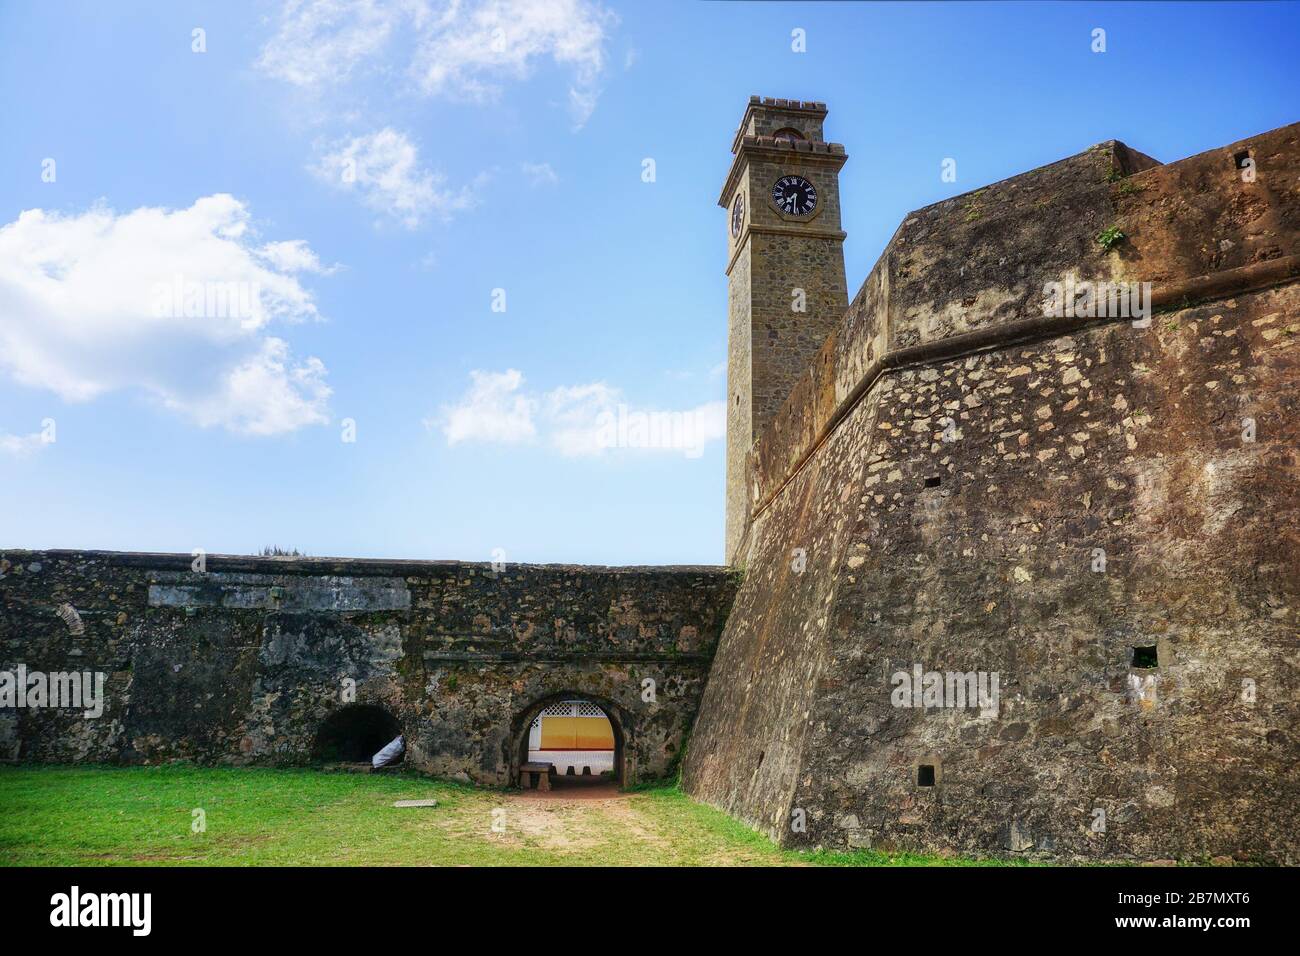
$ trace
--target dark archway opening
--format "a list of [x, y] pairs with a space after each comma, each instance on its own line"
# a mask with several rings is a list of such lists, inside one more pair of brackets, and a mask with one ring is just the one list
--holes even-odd
[[604, 698], [573, 692], [563, 692], [536, 701], [518, 715], [513, 723], [515, 745], [511, 763], [512, 782], [518, 785], [527, 777], [529, 790], [541, 784], [538, 773], [521, 773], [521, 768], [548, 764], [553, 768], [547, 776], [549, 788], [572, 796], [578, 791], [587, 791], [593, 795], [617, 789], [627, 783], [625, 751], [626, 739], [626, 719], [618, 707]]
[[313, 755], [314, 759], [325, 762], [369, 763], [374, 754], [402, 733], [398, 720], [384, 708], [372, 705], [348, 705], [330, 715], [321, 726], [317, 735]]

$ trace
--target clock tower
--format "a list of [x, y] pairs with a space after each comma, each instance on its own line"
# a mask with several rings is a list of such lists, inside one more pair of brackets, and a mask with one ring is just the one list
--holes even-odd
[[746, 459], [756, 439], [782, 406], [796, 380], [843, 317], [848, 305], [842, 242], [838, 173], [847, 158], [842, 145], [823, 141], [826, 104], [752, 96], [731, 147], [734, 157], [718, 203], [727, 210], [728, 341], [726, 559], [729, 564], [744, 564], [743, 545], [752, 509]]

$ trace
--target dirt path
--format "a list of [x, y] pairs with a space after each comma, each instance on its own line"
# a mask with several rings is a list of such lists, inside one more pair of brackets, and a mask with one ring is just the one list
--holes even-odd
[[510, 794], [503, 803], [505, 834], [513, 834], [527, 845], [569, 852], [590, 849], [615, 842], [629, 844], [631, 853], [657, 857], [672, 853], [672, 847], [648, 817], [637, 808], [632, 795], [620, 792], [615, 785], [552, 791], [548, 794], [535, 791]]

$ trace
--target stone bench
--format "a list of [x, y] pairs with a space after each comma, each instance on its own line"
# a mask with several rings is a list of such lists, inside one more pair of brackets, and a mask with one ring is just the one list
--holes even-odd
[[554, 765], [550, 763], [536, 762], [527, 762], [520, 767], [520, 787], [525, 790], [530, 789], [532, 782], [531, 777], [536, 776], [536, 788], [541, 791], [550, 791], [549, 775], [554, 769]]

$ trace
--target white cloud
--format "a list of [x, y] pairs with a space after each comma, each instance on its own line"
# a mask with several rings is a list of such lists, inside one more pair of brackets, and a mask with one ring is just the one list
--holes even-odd
[[537, 436], [534, 422], [535, 400], [518, 393], [524, 378], [519, 371], [511, 369], [501, 373], [474, 371], [470, 372], [472, 383], [470, 389], [457, 405], [444, 408], [440, 421], [427, 421], [427, 426], [440, 425], [450, 446], [465, 441], [480, 441], [514, 443], [531, 441]]
[[612, 14], [588, 0], [485, 0], [477, 3], [455, 4], [459, 15], [443, 17], [422, 35], [413, 64], [420, 86], [429, 94], [450, 93], [475, 98], [492, 98], [500, 93], [497, 77], [526, 78], [534, 61], [548, 58], [573, 70], [576, 86], [588, 90], [605, 67], [605, 31], [615, 20]]
[[589, 88], [571, 88], [568, 94], [569, 110], [575, 130], [583, 127], [594, 113], [600, 92]]
[[144, 207], [122, 214], [100, 206], [75, 216], [30, 209], [0, 228], [0, 369], [22, 385], [53, 391], [67, 401], [86, 401], [114, 391], [139, 390], [192, 421], [265, 436], [327, 422], [325, 368], [317, 358], [295, 361], [285, 340], [265, 334], [268, 324], [317, 318], [316, 305], [293, 273], [323, 270], [314, 252], [297, 240], [256, 246], [247, 206], [228, 194], [203, 197], [184, 210]]
[[500, 95], [505, 81], [527, 79], [536, 64], [548, 60], [570, 72], [569, 105], [574, 124], [579, 128], [589, 117], [599, 95], [599, 82], [606, 66], [606, 43], [617, 17], [594, 0], [454, 0], [436, 5], [426, 0], [287, 0], [282, 7], [276, 34], [266, 43], [256, 64], [265, 72], [302, 88], [317, 89], [345, 80], [387, 51], [395, 36], [411, 40], [407, 69], [420, 93], [486, 102]]
[[552, 449], [567, 457], [599, 456], [616, 449], [683, 452], [687, 457], [699, 457], [707, 443], [725, 438], [725, 402], [717, 401], [682, 411], [665, 411], [627, 406], [618, 389], [602, 382], [560, 387], [537, 395], [522, 390], [524, 376], [514, 369], [501, 373], [471, 371], [472, 386], [458, 404], [444, 408], [439, 418], [425, 422], [429, 427], [440, 426], [450, 446], [470, 440], [501, 443], [534, 442], [540, 435]]
[[44, 446], [46, 442], [40, 432], [19, 436], [6, 433], [0, 433], [0, 454], [6, 454], [18, 457], [24, 457]]
[[[427, 216], [434, 215], [445, 221], [456, 212], [470, 208], [476, 202], [473, 186], [452, 190], [445, 187], [446, 177], [420, 165], [417, 147], [402, 133], [391, 128], [385, 128], [375, 133], [351, 138], [338, 144], [324, 155], [311, 170], [324, 181], [343, 190], [357, 192], [366, 206], [412, 229], [417, 228]], [[482, 175], [472, 186], [481, 185]]]
[[600, 454], [603, 448], [601, 441], [602, 436], [598, 426], [603, 412], [616, 406], [619, 396], [618, 390], [600, 382], [577, 386], [562, 386], [547, 393], [543, 404], [549, 429], [548, 437], [551, 445], [565, 456], [584, 456]]
[[282, 6], [277, 34], [264, 46], [256, 65], [270, 75], [302, 87], [315, 87], [348, 79], [357, 67], [383, 50], [402, 21], [408, 17], [422, 17], [427, 9], [424, 3], [386, 2], [382, 0], [288, 0]]
[[523, 162], [520, 169], [529, 180], [531, 185], [535, 187], [545, 185], [556, 185], [559, 181], [558, 173], [547, 163], [537, 163]]
[[336, 267], [324, 267], [315, 253], [303, 239], [267, 243], [255, 251], [257, 255], [268, 262], [271, 267], [281, 272], [291, 273], [296, 272], [308, 272], [328, 275], [336, 271]]
[[298, 365], [292, 362], [288, 343], [276, 337], [262, 338], [258, 351], [249, 355], [220, 379], [220, 389], [212, 394], [180, 402], [167, 398], [168, 405], [190, 415], [202, 426], [222, 425], [237, 431], [255, 435], [272, 435], [290, 431], [307, 424], [323, 424], [329, 421], [324, 409], [331, 391], [326, 382], [326, 368], [318, 358], [310, 357]]

